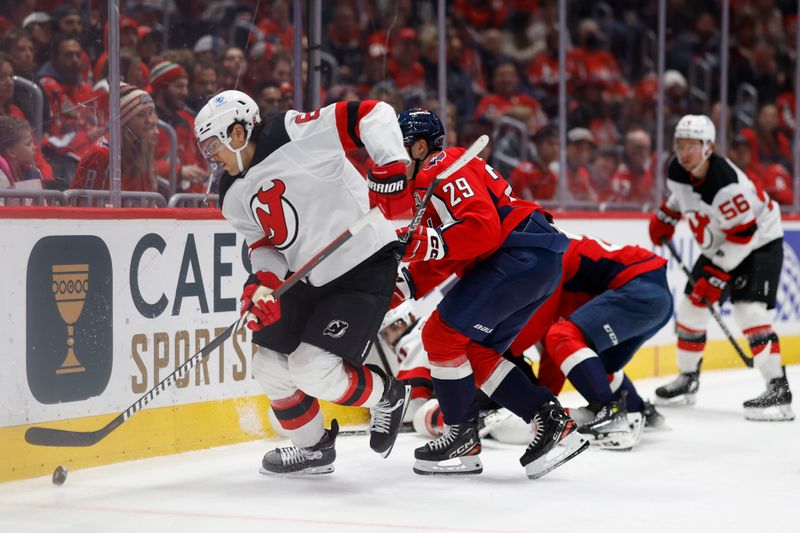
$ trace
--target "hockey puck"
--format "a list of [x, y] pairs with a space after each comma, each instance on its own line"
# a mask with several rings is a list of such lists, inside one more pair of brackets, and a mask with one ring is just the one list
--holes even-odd
[[59, 465], [54, 471], [52, 476], [52, 480], [53, 484], [57, 486], [61, 486], [65, 483], [67, 476], [68, 470], [63, 466]]

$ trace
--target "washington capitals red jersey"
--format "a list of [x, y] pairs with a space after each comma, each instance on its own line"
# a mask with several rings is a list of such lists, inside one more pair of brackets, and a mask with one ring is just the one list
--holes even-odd
[[659, 269], [667, 263], [666, 259], [638, 246], [617, 246], [586, 236], [570, 235], [570, 245], [563, 257], [563, 270], [562, 281], [554, 293], [549, 297], [519, 334], [511, 347], [511, 353], [519, 354], [542, 339], [551, 325], [561, 319], [568, 318], [573, 312], [596, 296], [606, 291], [618, 288], [637, 276]]
[[[509, 183], [482, 159], [474, 158], [461, 169], [437, 186], [436, 190], [423, 215], [422, 223], [440, 229], [446, 248], [446, 258], [442, 260], [413, 262], [409, 268], [414, 282], [417, 298], [423, 296], [453, 273], [461, 277], [477, 262], [491, 255], [501, 246], [513, 229], [540, 207], [536, 203], [513, 197]], [[422, 198], [432, 181], [465, 152], [464, 148], [450, 148], [435, 155], [417, 175], [411, 186], [417, 202]]]

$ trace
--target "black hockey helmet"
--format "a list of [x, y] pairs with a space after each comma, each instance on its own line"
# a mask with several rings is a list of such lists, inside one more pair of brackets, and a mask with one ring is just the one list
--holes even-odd
[[418, 139], [423, 139], [428, 143], [429, 151], [438, 150], [442, 150], [445, 133], [444, 126], [438, 116], [427, 108], [418, 107], [405, 110], [398, 115], [398, 122], [402, 133], [404, 145], [408, 148]]

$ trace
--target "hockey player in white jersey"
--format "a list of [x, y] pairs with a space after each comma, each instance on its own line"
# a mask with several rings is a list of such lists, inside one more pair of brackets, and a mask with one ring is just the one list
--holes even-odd
[[326, 431], [318, 398], [342, 405], [369, 407], [371, 411], [370, 448], [386, 457], [391, 452], [411, 390], [376, 367], [362, 365], [388, 307], [395, 286], [397, 237], [391, 223], [379, 216], [310, 272], [308, 276], [275, 301], [271, 292], [341, 233], [368, 212], [370, 202], [366, 182], [346, 158], [344, 150], [365, 146], [383, 177], [404, 173], [408, 158], [392, 107], [380, 101], [341, 102], [307, 113], [292, 110], [261, 120], [256, 102], [241, 91], [225, 91], [212, 98], [200, 111], [195, 120], [195, 137], [208, 158], [226, 169], [220, 181], [220, 202], [223, 215], [247, 240], [253, 272], [245, 285], [241, 305], [257, 348], [253, 361], [253, 374], [269, 398], [276, 417], [294, 445], [269, 451], [262, 460], [262, 474], [332, 473], [338, 424], [334, 420]]
[[699, 384], [699, 372], [706, 340], [706, 327], [709, 315], [706, 305], [715, 303], [728, 293], [733, 303], [735, 320], [746, 336], [753, 355], [754, 366], [759, 369], [766, 383], [766, 391], [756, 398], [744, 402], [745, 417], [751, 420], [792, 420], [791, 394], [782, 362], [778, 337], [771, 325], [783, 259], [783, 235], [779, 207], [738, 168], [727, 159], [714, 154], [715, 127], [708, 117], [700, 115], [686, 115], [676, 125], [674, 139], [676, 156], [669, 165], [667, 182], [669, 197], [650, 221], [650, 235], [654, 244], [659, 245], [672, 238], [677, 223], [685, 216], [702, 254], [694, 266], [692, 276], [696, 283], [686, 285], [686, 296], [677, 308], [678, 364], [681, 373], [674, 381], [656, 390], [656, 402], [663, 404], [693, 404]]

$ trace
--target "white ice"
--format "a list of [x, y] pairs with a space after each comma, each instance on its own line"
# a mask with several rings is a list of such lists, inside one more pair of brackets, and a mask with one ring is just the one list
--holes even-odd
[[[742, 417], [741, 401], [763, 392], [761, 379], [755, 371], [736, 370], [704, 373], [696, 406], [663, 410], [670, 430], [644, 433], [640, 446], [630, 453], [590, 450], [539, 480], [529, 481], [518, 461], [523, 448], [484, 440], [484, 472], [478, 476], [432, 477], [412, 473], [413, 449], [425, 440], [412, 434], [401, 434], [392, 455], [385, 460], [369, 450], [366, 436], [339, 437], [335, 472], [331, 475], [291, 479], [259, 475], [260, 456], [275, 442], [258, 442], [70, 472], [65, 486], [53, 486], [48, 477], [0, 484], [0, 532], [246, 532], [420, 531], [585, 532], [800, 532], [800, 422], [750, 423]], [[669, 377], [637, 382], [640, 391], [648, 396]], [[800, 391], [800, 366], [789, 367], [789, 381]], [[576, 396], [566, 395], [563, 404], [577, 405]]]

